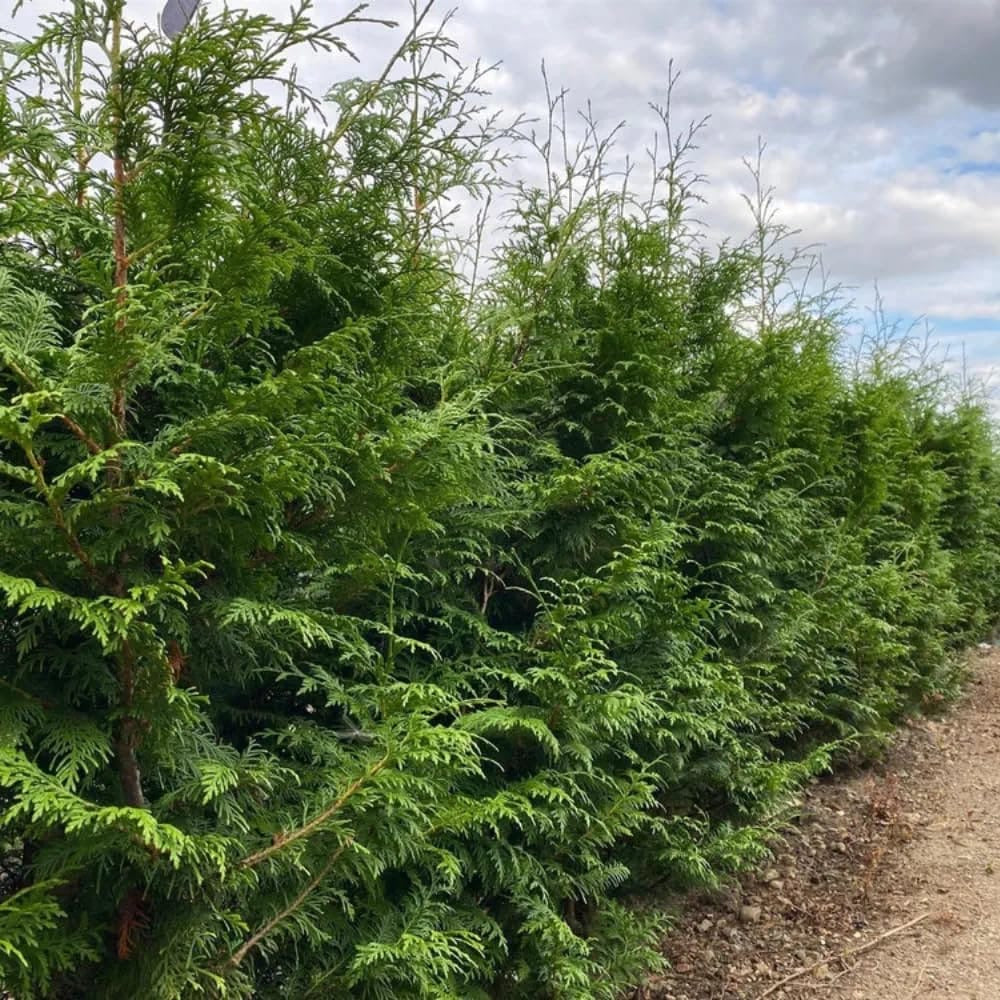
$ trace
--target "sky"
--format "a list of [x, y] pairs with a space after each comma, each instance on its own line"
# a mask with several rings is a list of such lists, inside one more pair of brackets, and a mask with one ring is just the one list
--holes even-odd
[[[538, 114], [543, 110], [542, 62], [554, 87], [568, 89], [570, 107], [590, 106], [609, 127], [626, 120], [618, 150], [641, 156], [653, 126], [647, 103], [664, 100], [671, 61], [680, 74], [672, 102], [676, 122], [711, 117], [700, 136], [695, 166], [705, 177], [703, 218], [713, 239], [743, 236], [752, 224], [741, 198], [752, 183], [743, 160], [756, 157], [759, 141], [764, 140], [763, 180], [773, 188], [781, 222], [801, 231], [800, 242], [819, 245], [827, 273], [846, 288], [862, 314], [875, 303], [876, 288], [889, 318], [904, 327], [928, 324], [952, 367], [963, 362], [970, 375], [1000, 382], [1000, 0], [685, 0], [461, 0], [449, 28], [464, 58], [501, 63], [491, 80], [492, 101], [512, 113]], [[302, 76], [319, 90], [356, 73], [378, 74], [384, 54], [400, 41], [401, 31], [370, 26], [349, 37], [362, 62], [360, 68], [339, 55], [310, 56], [303, 61]], [[408, 6], [400, 0], [372, 0], [368, 14], [409, 20]], [[128, 0], [128, 16], [156, 24], [157, 0]], [[317, 17], [332, 20], [347, 12], [347, 0], [315, 0]], [[289, 0], [243, 0], [251, 10], [285, 14]], [[60, 6], [59, 0], [28, 0], [34, 12]], [[223, 0], [202, 0], [207, 8]]]

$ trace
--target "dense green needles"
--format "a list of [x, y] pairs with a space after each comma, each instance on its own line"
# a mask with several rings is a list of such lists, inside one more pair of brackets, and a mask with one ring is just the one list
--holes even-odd
[[[954, 684], [956, 651], [985, 632], [1000, 605], [1000, 467], [986, 410], [880, 337], [851, 357], [829, 297], [790, 295], [798, 275], [765, 190], [749, 200], [757, 224], [746, 244], [711, 251], [690, 218], [699, 185], [687, 162], [695, 131], [672, 134], [669, 113], [649, 184], [610, 169], [611, 138], [585, 118], [580, 146], [563, 145], [562, 97], [550, 95], [550, 123], [502, 126], [480, 111], [482, 72], [457, 67], [452, 46], [422, 13], [381, 80], [344, 82], [322, 101], [300, 88], [291, 66], [304, 45], [348, 66], [340, 31], [364, 11], [324, 28], [305, 5], [284, 22], [207, 7], [173, 43], [123, 19], [122, 0], [77, 0], [43, 21], [35, 39], [3, 41], [0, 92], [0, 983], [16, 997], [146, 998], [265, 997], [611, 1000], [653, 962], [657, 928], [625, 905], [637, 882], [710, 883], [754, 859], [797, 786], [837, 754], [876, 743], [902, 713]], [[463, 243], [448, 205], [490, 195], [510, 211]], [[510, 149], [534, 156], [541, 187], [502, 181]]]

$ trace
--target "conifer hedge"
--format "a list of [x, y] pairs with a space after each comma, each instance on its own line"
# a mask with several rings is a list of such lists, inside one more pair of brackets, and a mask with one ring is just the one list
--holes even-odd
[[[653, 962], [658, 925], [626, 905], [637, 883], [709, 884], [761, 856], [766, 834], [799, 785], [840, 753], [876, 742], [904, 712], [951, 689], [958, 649], [984, 633], [1000, 607], [1000, 466], [987, 410], [885, 338], [848, 352], [845, 322], [827, 296], [787, 297], [796, 276], [765, 191], [750, 199], [757, 225], [745, 243], [712, 249], [691, 216], [700, 188], [687, 160], [696, 131], [665, 133], [649, 184], [613, 174], [609, 138], [588, 120], [578, 149], [561, 144], [562, 97], [550, 97], [551, 127], [501, 126], [480, 110], [482, 73], [452, 69], [453, 48], [421, 15], [381, 80], [347, 80], [320, 100], [299, 86], [292, 65], [306, 44], [345, 60], [342, 30], [363, 11], [324, 27], [304, 4], [283, 20], [208, 7], [173, 43], [125, 18], [122, 0], [74, 0], [29, 39], [5, 36], [0, 81], [0, 979], [13, 998], [284, 997], [611, 1000]], [[480, 234], [494, 265], [470, 263], [448, 206], [500, 190], [509, 212]], [[541, 186], [503, 181], [510, 144], [538, 158]]]

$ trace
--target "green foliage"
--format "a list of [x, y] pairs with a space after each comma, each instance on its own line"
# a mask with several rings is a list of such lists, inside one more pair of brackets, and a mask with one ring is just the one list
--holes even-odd
[[[709, 252], [689, 218], [699, 182], [686, 161], [698, 128], [676, 136], [663, 108], [666, 153], [645, 189], [610, 182], [611, 137], [587, 120], [579, 148], [561, 140], [562, 97], [550, 97], [550, 128], [540, 136], [483, 116], [481, 71], [455, 69], [453, 47], [419, 10], [406, 42], [379, 81], [347, 80], [320, 102], [298, 84], [291, 62], [302, 44], [344, 55], [341, 23], [317, 26], [306, 3], [284, 22], [232, 11], [200, 16], [173, 43], [125, 22], [119, 0], [78, 0], [29, 40], [4, 39], [0, 81], [0, 984], [18, 997], [188, 998], [194, 996], [612, 1000], [652, 964], [659, 925], [625, 904], [636, 883], [714, 884], [757, 858], [797, 787], [845, 751], [881, 738], [902, 713], [949, 690], [959, 649], [986, 631], [1000, 607], [1000, 467], [986, 410], [879, 337], [851, 362], [829, 295], [787, 297], [797, 264], [759, 186], [747, 243]], [[508, 211], [491, 269], [459, 240], [447, 200], [500, 188], [510, 142], [539, 157], [547, 186], [506, 185]]]

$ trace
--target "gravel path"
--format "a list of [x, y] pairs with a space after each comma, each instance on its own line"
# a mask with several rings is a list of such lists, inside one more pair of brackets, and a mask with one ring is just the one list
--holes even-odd
[[798, 821], [779, 846], [768, 868], [722, 896], [687, 899], [683, 916], [663, 945], [672, 971], [652, 978], [633, 994], [637, 1000], [865, 1000], [1000, 1000], [1000, 649], [981, 650], [973, 653], [973, 676], [965, 697], [943, 719], [914, 721], [904, 727], [890, 752], [875, 767], [815, 783], [804, 795]]
[[939, 735], [940, 767], [930, 774], [916, 776], [927, 784], [909, 789], [911, 799], [921, 802], [927, 820], [904, 850], [906, 879], [888, 887], [879, 904], [889, 913], [931, 914], [908, 934], [893, 938], [861, 960], [856, 970], [843, 978], [838, 990], [826, 995], [841, 1000], [1000, 1000], [1000, 658], [995, 653], [982, 663], [977, 682]]

